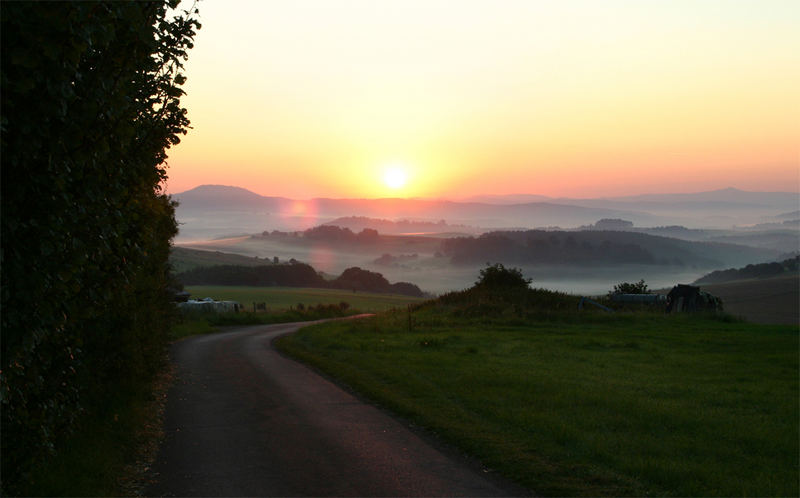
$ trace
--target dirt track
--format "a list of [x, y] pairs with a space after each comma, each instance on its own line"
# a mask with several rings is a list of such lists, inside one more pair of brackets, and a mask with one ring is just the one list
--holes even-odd
[[177, 381], [168, 394], [165, 427], [166, 437], [154, 467], [155, 481], [145, 492], [150, 496], [498, 496], [525, 493], [509, 484], [487, 478], [481, 468], [445, 448], [435, 447], [393, 417], [364, 403], [306, 367], [280, 355], [272, 348], [271, 339], [293, 331], [305, 324], [284, 324], [280, 325], [243, 327], [224, 333], [194, 337], [174, 344], [172, 354], [177, 367]]

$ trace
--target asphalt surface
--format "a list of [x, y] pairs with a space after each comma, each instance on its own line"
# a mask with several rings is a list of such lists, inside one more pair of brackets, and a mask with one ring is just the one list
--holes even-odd
[[177, 368], [176, 381], [168, 394], [165, 416], [165, 438], [153, 469], [153, 483], [145, 491], [148, 496], [507, 496], [521, 491], [488, 475], [480, 467], [417, 433], [390, 415], [363, 402], [310, 369], [279, 354], [270, 343], [276, 336], [295, 331], [304, 324], [240, 327], [224, 333], [198, 336], [174, 344], [171, 354]]

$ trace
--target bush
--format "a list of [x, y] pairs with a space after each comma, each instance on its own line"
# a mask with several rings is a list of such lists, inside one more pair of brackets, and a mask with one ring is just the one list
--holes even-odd
[[478, 288], [503, 290], [528, 289], [532, 279], [524, 278], [520, 269], [516, 268], [505, 268], [503, 264], [499, 263], [491, 265], [487, 263], [487, 268], [480, 270], [478, 281], [474, 285]]
[[629, 283], [625, 282], [615, 285], [612, 291], [609, 292], [609, 295], [616, 294], [650, 294], [648, 287], [643, 279], [636, 283]]

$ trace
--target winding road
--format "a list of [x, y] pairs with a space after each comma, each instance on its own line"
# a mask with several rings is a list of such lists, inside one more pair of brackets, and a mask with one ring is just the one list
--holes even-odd
[[278, 354], [270, 342], [277, 336], [296, 331], [307, 322], [275, 325], [240, 327], [222, 333], [192, 337], [174, 344], [171, 354], [177, 369], [176, 381], [168, 394], [165, 416], [165, 437], [153, 469], [154, 481], [145, 492], [148, 496], [507, 496], [526, 492], [488, 476], [479, 466], [415, 433], [400, 421], [357, 398], [305, 366]]

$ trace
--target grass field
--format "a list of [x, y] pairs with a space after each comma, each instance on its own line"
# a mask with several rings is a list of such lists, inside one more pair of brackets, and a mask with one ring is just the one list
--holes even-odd
[[737, 316], [742, 316], [751, 321], [758, 323], [780, 323], [797, 325], [800, 321], [800, 275], [796, 274], [782, 275], [777, 277], [736, 281], [718, 284], [706, 284], [701, 286], [702, 289], [722, 298], [726, 311]]
[[185, 290], [191, 293], [193, 299], [201, 299], [205, 297], [211, 297], [217, 300], [234, 300], [244, 305], [246, 310], [252, 310], [252, 303], [266, 303], [267, 308], [271, 310], [279, 310], [295, 307], [302, 302], [304, 306], [320, 304], [338, 304], [342, 302], [347, 302], [351, 308], [366, 312], [374, 312], [387, 310], [393, 308], [404, 308], [409, 304], [421, 302], [421, 298], [397, 295], [356, 292], [332, 289], [274, 287], [221, 286], [187, 286]]
[[172, 247], [169, 260], [174, 271], [179, 273], [199, 267], [205, 266], [228, 265], [251, 266], [267, 265], [272, 264], [271, 260], [260, 259], [253, 257], [215, 251], [206, 251], [176, 246]]
[[359, 321], [322, 324], [281, 339], [278, 347], [345, 382], [357, 391], [481, 459], [484, 464], [542, 495], [798, 496], [799, 414], [798, 406], [798, 335], [796, 327], [756, 325], [717, 317], [666, 316], [662, 314], [564, 315], [535, 320], [479, 321], [442, 314], [431, 308], [414, 312], [410, 331], [408, 312], [392, 312]]

